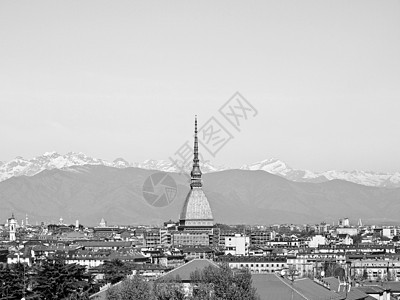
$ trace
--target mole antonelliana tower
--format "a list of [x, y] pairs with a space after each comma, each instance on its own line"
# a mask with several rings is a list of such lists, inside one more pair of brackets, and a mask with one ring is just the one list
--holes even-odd
[[209, 202], [202, 188], [202, 179], [201, 181], [202, 173], [199, 164], [198, 142], [197, 131], [197, 116], [195, 122], [194, 151], [193, 165], [191, 173], [191, 177], [190, 190], [185, 200], [180, 216], [178, 232], [174, 234], [174, 244], [189, 245], [212, 245], [213, 233], [214, 220]]

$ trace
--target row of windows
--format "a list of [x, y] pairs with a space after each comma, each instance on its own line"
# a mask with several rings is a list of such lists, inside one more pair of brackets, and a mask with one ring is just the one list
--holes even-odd
[[189, 240], [198, 241], [206, 241], [210, 240], [208, 238], [198, 237], [183, 237], [179, 238], [174, 238], [174, 241], [191, 241]]
[[358, 264], [354, 266], [356, 267], [360, 267], [358, 268], [363, 267], [392, 267], [390, 268], [394, 267], [396, 268], [400, 266], [397, 264], [390, 264], [388, 265], [387, 263], [379, 264], [370, 264], [366, 263], [368, 264]]
[[257, 270], [252, 270], [253, 272], [262, 273], [268, 273], [272, 272], [270, 273], [274, 273], [277, 271], [274, 269], [269, 270], [271, 269], [255, 269]]
[[[270, 267], [270, 264], [248, 264], [247, 263], [245, 264], [240, 264], [240, 267], [254, 267], [254, 266], [255, 265], [255, 267], [265, 267], [263, 266], [268, 267]], [[285, 264], [276, 264], [276, 267], [285, 267]], [[271, 267], [275, 267], [275, 264], [271, 264]]]

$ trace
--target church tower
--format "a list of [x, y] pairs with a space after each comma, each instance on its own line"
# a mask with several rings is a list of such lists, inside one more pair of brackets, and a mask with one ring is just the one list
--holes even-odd
[[16, 240], [16, 227], [17, 223], [13, 213], [12, 216], [8, 221], [9, 227], [9, 239], [11, 242]]

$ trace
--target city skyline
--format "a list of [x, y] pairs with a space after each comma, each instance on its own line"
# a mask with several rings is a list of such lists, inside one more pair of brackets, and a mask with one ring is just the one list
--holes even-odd
[[355, 300], [400, 298], [400, 140], [397, 132], [400, 127], [400, 0], [356, 0], [284, 0], [156, 1], [118, 0], [53, 1], [3, 0], [0, 4], [0, 268], [0, 299], [7, 299], [177, 299], [244, 299], [253, 300], [320, 299]]
[[67, 2], [54, 3], [50, 1], [23, 2], [1, 1], [0, 6], [0, 95], [3, 114], [0, 120], [2, 147], [0, 151], [0, 161], [8, 161], [18, 156], [32, 158], [50, 150], [65, 153], [74, 151], [111, 161], [120, 156], [131, 162], [139, 162], [149, 159], [168, 159], [193, 134], [186, 125], [197, 113], [200, 127], [213, 117], [221, 117], [219, 110], [236, 91], [240, 92], [257, 111], [257, 115], [246, 122], [238, 131], [222, 118], [223, 124], [233, 137], [215, 156], [204, 157], [214, 164], [234, 167], [274, 157], [286, 162], [293, 168], [317, 171], [336, 170], [360, 170], [392, 173], [399, 171], [400, 159], [395, 151], [400, 147], [395, 130], [400, 124], [397, 113], [400, 109], [399, 67], [400, 63], [400, 28], [399, 3], [395, 1], [330, 1], [326, 2], [304, 1], [300, 3], [276, 2], [256, 2], [251, 6], [238, 2], [155, 3], [86, 1], [78, 5]]

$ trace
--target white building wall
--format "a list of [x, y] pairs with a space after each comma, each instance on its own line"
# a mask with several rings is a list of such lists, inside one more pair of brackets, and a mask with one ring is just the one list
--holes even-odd
[[249, 254], [249, 250], [250, 238], [247, 236], [243, 236], [239, 234], [234, 235], [236, 236], [226, 237], [225, 238], [225, 255], [229, 254], [233, 255], [244, 256]]
[[358, 233], [358, 228], [349, 227], [347, 228], [337, 228], [336, 231], [337, 234], [347, 234], [351, 236], [357, 235]]
[[397, 231], [396, 228], [383, 228], [382, 231], [382, 235], [391, 239], [395, 236], [397, 235]]
[[326, 245], [326, 238], [324, 236], [320, 235], [316, 235], [315, 237], [314, 235], [309, 243], [309, 247], [312, 248], [316, 248], [320, 245]]

